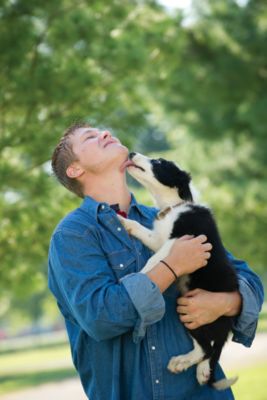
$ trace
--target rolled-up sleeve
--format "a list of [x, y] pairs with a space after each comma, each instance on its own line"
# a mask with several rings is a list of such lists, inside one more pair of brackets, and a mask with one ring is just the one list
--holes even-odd
[[139, 317], [135, 325], [133, 334], [133, 338], [136, 343], [145, 336], [147, 326], [152, 324], [160, 320], [163, 316], [165, 312], [165, 303], [162, 295], [157, 285], [154, 284], [145, 274], [139, 273], [134, 273], [127, 276], [121, 279], [121, 282], [125, 287], [130, 298], [138, 313]]
[[229, 253], [227, 253], [229, 259], [236, 270], [238, 278], [239, 289], [242, 299], [242, 309], [240, 315], [235, 318], [233, 329], [233, 341], [241, 343], [245, 346], [250, 348], [255, 336], [259, 314], [261, 309], [264, 297], [264, 293], [263, 286], [259, 277], [248, 266], [246, 262], [236, 259]]
[[164, 301], [162, 296], [147, 277], [139, 273], [135, 273], [125, 277], [123, 281], [118, 281], [102, 250], [93, 232], [82, 235], [76, 232], [65, 230], [56, 232], [51, 241], [49, 259], [49, 287], [57, 299], [65, 318], [71, 318], [72, 322], [78, 325], [94, 339], [98, 341], [109, 339], [133, 330], [135, 341], [144, 335], [146, 326], [159, 320], [164, 315]]

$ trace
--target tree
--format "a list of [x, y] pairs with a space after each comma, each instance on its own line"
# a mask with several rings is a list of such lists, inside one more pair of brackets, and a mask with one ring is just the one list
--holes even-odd
[[50, 235], [59, 219], [79, 201], [56, 184], [50, 173], [49, 162], [52, 151], [64, 129], [75, 120], [84, 118], [96, 125], [111, 126], [129, 147], [138, 135], [139, 130], [145, 131], [151, 124], [148, 117], [150, 110], [144, 85], [146, 68], [151, 50], [151, 41], [158, 22], [167, 18], [162, 9], [152, 1], [83, 1], [73, 2], [66, 0], [53, 1], [27, 0], [2, 0], [0, 7], [0, 46], [1, 50], [0, 67], [1, 71], [0, 84], [2, 94], [0, 100], [0, 116], [1, 130], [0, 141], [1, 163], [0, 169], [1, 177], [0, 200], [1, 214], [1, 259], [0, 282], [1, 296], [7, 298], [6, 305], [14, 298], [16, 302], [37, 292], [46, 291], [46, 261]]
[[[222, 226], [226, 243], [236, 253], [248, 260], [258, 270], [264, 270], [267, 251], [263, 238], [267, 228], [267, 208], [265, 199], [267, 176], [266, 128], [267, 122], [267, 68], [266, 53], [267, 31], [267, 10], [265, 2], [260, 0], [251, 0], [241, 7], [233, 0], [203, 0], [193, 2], [191, 21], [182, 31], [173, 28], [169, 30], [169, 42], [166, 41], [167, 33], [157, 44], [152, 73], [150, 77], [150, 87], [154, 94], [154, 99], [163, 106], [167, 115], [179, 129], [191, 134], [192, 140], [187, 148], [191, 155], [189, 162], [190, 168], [205, 179], [210, 178], [208, 192], [213, 194], [206, 194], [206, 199], [211, 201]], [[179, 145], [179, 137], [172, 136], [173, 147]], [[180, 22], [180, 15], [178, 15], [177, 26]], [[197, 147], [197, 154], [192, 154]]]
[[[234, 0], [194, 1], [194, 19], [186, 26], [181, 13], [168, 13], [154, 0], [82, 0], [78, 1], [2, 0], [0, 7], [0, 91], [0, 131], [1, 173], [0, 202], [1, 211], [0, 250], [1, 261], [0, 284], [2, 303], [1, 316], [15, 303], [25, 304], [22, 299], [34, 296], [35, 302], [42, 302], [47, 293], [46, 280], [46, 260], [50, 236], [59, 219], [80, 202], [51, 178], [49, 160], [53, 149], [65, 128], [74, 121], [85, 118], [94, 125], [111, 127], [129, 148], [150, 152], [153, 138], [153, 152], [165, 151], [166, 157], [174, 159], [189, 168], [208, 201], [213, 205], [221, 227], [226, 246], [236, 254], [248, 260], [259, 270], [263, 269], [267, 253], [263, 239], [267, 227], [265, 194], [266, 188], [266, 152], [265, 136], [267, 93], [266, 89], [267, 71], [265, 48], [267, 32], [267, 12], [263, 1], [251, 0], [242, 8]], [[37, 304], [32, 313], [36, 314], [39, 309]], [[155, 140], [156, 133], [161, 140]]]

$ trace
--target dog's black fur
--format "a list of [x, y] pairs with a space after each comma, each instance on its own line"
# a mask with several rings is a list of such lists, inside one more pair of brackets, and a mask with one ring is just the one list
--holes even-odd
[[[166, 160], [160, 159], [151, 161], [153, 173], [157, 180], [166, 186], [177, 188], [179, 197], [186, 202], [190, 202], [189, 211], [182, 213], [174, 223], [172, 232], [170, 238], [178, 238], [187, 234], [197, 236], [201, 234], [205, 234], [212, 245], [211, 256], [206, 266], [190, 274], [189, 287], [189, 291], [198, 288], [213, 292], [230, 292], [238, 290], [238, 283], [236, 274], [228, 259], [217, 228], [215, 220], [209, 208], [193, 203], [193, 197], [189, 185], [191, 178], [187, 172], [181, 170], [173, 163]], [[205, 352], [205, 358], [210, 358], [211, 375], [208, 384], [214, 383], [214, 369], [232, 327], [232, 318], [223, 316], [213, 322], [190, 331], [191, 336], [193, 336]]]

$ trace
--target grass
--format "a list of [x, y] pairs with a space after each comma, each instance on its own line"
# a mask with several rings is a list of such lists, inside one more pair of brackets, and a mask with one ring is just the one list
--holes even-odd
[[[38, 350], [19, 351], [4, 355], [0, 355], [0, 395], [5, 393], [18, 391], [30, 387], [37, 386], [41, 384], [61, 381], [70, 378], [77, 376], [76, 372], [71, 365], [68, 344], [50, 348], [46, 348]], [[267, 375], [267, 360], [266, 363], [247, 368], [242, 368], [237, 370], [227, 371], [227, 377], [239, 375], [239, 381], [233, 386], [233, 390], [236, 400], [266, 400], [266, 391], [264, 383]], [[65, 363], [65, 367], [59, 367], [63, 360]], [[58, 365], [52, 369], [52, 365]]]
[[[8, 351], [0, 351], [0, 395], [25, 389], [47, 383], [56, 382], [78, 376], [72, 365], [69, 346], [66, 342], [60, 343], [47, 345], [40, 348], [25, 348]], [[236, 375], [240, 376], [238, 382], [233, 386], [233, 390], [236, 400], [266, 400], [266, 391], [264, 383], [267, 376], [267, 356], [266, 362], [249, 367], [240, 368], [237, 370], [226, 371], [226, 375], [229, 377]], [[262, 320], [266, 321], [265, 316]]]
[[66, 379], [78, 376], [72, 365], [70, 354], [69, 345], [66, 343], [62, 343], [57, 345], [46, 346], [38, 349], [34, 348], [22, 349], [20, 350], [0, 353], [0, 395], [6, 393], [21, 390], [25, 388], [37, 386], [41, 384], [60, 381]]
[[62, 364], [62, 363], [66, 364], [71, 365], [71, 360], [70, 355], [69, 348], [67, 344], [63, 344], [51, 347], [43, 348], [38, 349], [38, 348], [24, 350], [24, 349], [15, 352], [13, 351], [9, 353], [0, 354], [0, 377], [3, 373], [14, 372], [14, 370], [18, 371], [22, 370], [24, 372], [28, 370], [44, 369], [48, 369], [49, 365]]
[[27, 373], [22, 373], [22, 372], [10, 374], [0, 375], [0, 395], [6, 393], [18, 391], [22, 390], [26, 388], [32, 387], [47, 383], [56, 382], [69, 378], [76, 377], [77, 375], [73, 368], [66, 368], [58, 369], [58, 368], [53, 370], [39, 371], [37, 372], [31, 371]]
[[265, 363], [257, 364], [255, 366], [247, 368], [243, 368], [227, 372], [227, 377], [238, 375], [239, 379], [235, 385], [233, 385], [232, 389], [236, 400], [266, 400], [267, 397], [265, 384], [267, 375], [267, 360]]

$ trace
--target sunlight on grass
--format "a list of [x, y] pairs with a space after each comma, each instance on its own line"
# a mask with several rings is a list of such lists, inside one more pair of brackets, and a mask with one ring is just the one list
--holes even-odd
[[226, 375], [230, 377], [231, 376], [239, 375], [239, 379], [235, 385], [233, 385], [232, 389], [235, 396], [235, 400], [267, 400], [265, 383], [267, 375], [267, 360], [266, 363], [262, 363], [249, 368], [244, 368], [237, 370], [227, 371]]
[[78, 376], [72, 364], [69, 347], [70, 346], [66, 343], [55, 346], [47, 347], [43, 348], [23, 349], [2, 354], [0, 352], [0, 394], [15, 391], [29, 387], [35, 386], [46, 383], [61, 381], [61, 380]]
[[[67, 343], [54, 346], [37, 349], [24, 349], [3, 354], [0, 353], [0, 395], [5, 393], [17, 391], [47, 383], [56, 382], [78, 376], [71, 362], [69, 347]], [[266, 392], [264, 384], [267, 374], [267, 361], [264, 363], [247, 368], [243, 368], [236, 370], [226, 371], [227, 376], [239, 375], [240, 379], [233, 387], [236, 400], [266, 400]]]
[[26, 373], [21, 372], [16, 374], [17, 373], [2, 375], [0, 375], [0, 394], [22, 390], [26, 388], [32, 387], [47, 383], [56, 382], [63, 381], [61, 380], [72, 378], [77, 376], [77, 374], [73, 368], [64, 368], [62, 369], [56, 369], [52, 370], [35, 372], [33, 371]]
[[72, 365], [71, 357], [69, 347], [67, 343], [66, 344], [55, 346], [57, 347], [41, 348], [33, 349], [26, 351], [19, 351], [0, 355], [0, 376], [1, 376], [10, 372], [14, 373], [15, 372], [23, 371], [49, 369], [49, 367], [54, 368], [60, 366], [68, 366]]

